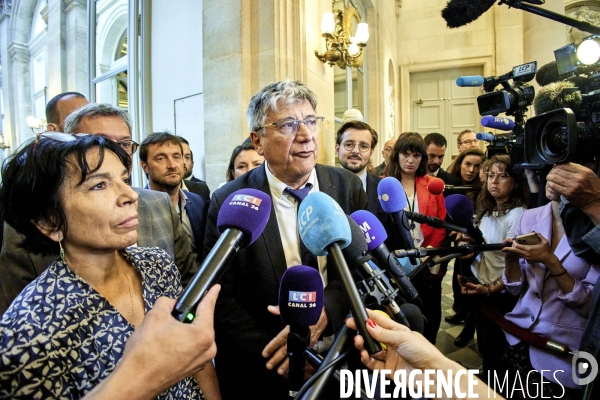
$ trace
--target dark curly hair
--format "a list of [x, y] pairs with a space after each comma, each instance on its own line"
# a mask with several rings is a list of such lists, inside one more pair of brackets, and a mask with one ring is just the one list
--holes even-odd
[[383, 170], [383, 175], [394, 177], [401, 181], [401, 170], [399, 160], [399, 155], [409, 152], [416, 153], [421, 155], [421, 161], [417, 169], [416, 174], [417, 177], [424, 176], [427, 172], [426, 168], [427, 164], [427, 156], [425, 143], [423, 138], [419, 133], [413, 132], [407, 132], [400, 134], [390, 156], [390, 161]]
[[[58, 253], [59, 245], [46, 236], [36, 226], [36, 222], [49, 221], [66, 235], [67, 225], [60, 189], [68, 172], [68, 165], [72, 165], [81, 171], [81, 179], [79, 184], [83, 183], [88, 175], [98, 170], [103, 165], [105, 150], [115, 153], [124, 166], [129, 170], [131, 163], [130, 157], [121, 146], [117, 143], [98, 135], [85, 135], [76, 140], [65, 142], [43, 137], [29, 142], [20, 147], [13, 155], [4, 162], [2, 169], [3, 186], [0, 196], [5, 221], [24, 236], [24, 240], [18, 245], [27, 251], [36, 254], [50, 255]], [[87, 160], [87, 153], [94, 150], [98, 151], [98, 165], [90, 165]]]

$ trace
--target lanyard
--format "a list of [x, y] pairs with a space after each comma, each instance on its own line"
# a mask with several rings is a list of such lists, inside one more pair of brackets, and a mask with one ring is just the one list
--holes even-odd
[[[411, 204], [409, 202], [407, 195], [405, 191], [405, 195], [407, 199], [407, 203], [409, 207], [409, 211], [412, 213], [415, 208], [415, 200], [417, 195], [416, 192], [416, 183], [415, 181], [413, 194], [412, 207]], [[416, 226], [414, 221], [411, 220], [409, 227], [409, 228], [411, 231], [415, 229]]]

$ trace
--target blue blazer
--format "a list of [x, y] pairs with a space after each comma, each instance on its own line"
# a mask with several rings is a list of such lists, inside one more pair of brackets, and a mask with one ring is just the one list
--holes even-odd
[[208, 203], [200, 195], [188, 191], [184, 191], [188, 201], [185, 207], [186, 213], [190, 221], [194, 237], [194, 242], [198, 256], [198, 263], [202, 262], [204, 258], [203, 256], [204, 242], [204, 236], [206, 225], [206, 214], [208, 210]]

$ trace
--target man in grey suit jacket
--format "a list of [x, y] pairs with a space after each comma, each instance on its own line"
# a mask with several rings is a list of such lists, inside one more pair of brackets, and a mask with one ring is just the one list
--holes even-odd
[[[268, 85], [253, 97], [248, 108], [247, 117], [253, 143], [259, 154], [265, 157], [263, 165], [228, 183], [214, 192], [209, 210], [205, 242], [205, 254], [213, 247], [219, 237], [216, 222], [219, 210], [227, 196], [234, 191], [245, 188], [255, 188], [271, 196], [273, 202], [269, 219], [265, 229], [259, 238], [248, 247], [239, 251], [220, 281], [222, 287], [215, 312], [215, 329], [218, 352], [215, 362], [223, 398], [257, 397], [263, 399], [275, 399], [288, 398], [288, 384], [283, 376], [287, 370], [286, 343], [287, 331], [280, 318], [269, 306], [277, 305], [280, 279], [287, 268], [303, 263], [296, 224], [298, 202], [286, 191], [309, 187], [311, 191], [321, 191], [335, 199], [347, 214], [366, 207], [366, 196], [357, 177], [344, 169], [316, 164], [318, 152], [318, 139], [322, 118], [316, 115], [316, 95], [303, 84], [287, 80]], [[315, 344], [328, 325], [335, 331], [341, 326], [349, 309], [340, 283], [327, 257], [318, 257], [318, 267], [326, 283], [324, 305], [319, 322], [311, 328], [311, 345]]]

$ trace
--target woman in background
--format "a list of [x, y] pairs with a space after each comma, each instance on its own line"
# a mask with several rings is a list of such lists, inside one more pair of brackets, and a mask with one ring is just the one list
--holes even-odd
[[264, 161], [264, 157], [258, 154], [249, 138], [244, 141], [242, 145], [236, 146], [232, 153], [226, 174], [227, 182], [231, 181], [251, 170], [261, 165]]
[[[425, 143], [420, 133], [408, 132], [399, 136], [390, 157], [390, 162], [384, 169], [384, 175], [397, 178], [401, 183], [406, 193], [407, 203], [407, 210], [444, 220], [446, 216], [443, 194], [433, 195], [426, 187], [433, 177], [426, 174], [427, 156]], [[428, 321], [424, 330], [424, 335], [431, 343], [435, 343], [441, 320], [441, 298], [442, 294], [441, 285], [442, 280], [439, 276], [431, 274], [428, 270], [424, 270], [413, 278], [412, 282], [425, 305], [425, 310], [424, 314]], [[410, 225], [406, 228], [410, 230], [414, 247], [439, 247], [444, 239], [446, 234], [444, 228], [433, 228], [427, 225], [409, 221]]]
[[[463, 295], [472, 297], [472, 304], [469, 319], [463, 331], [457, 338], [473, 336], [473, 331], [477, 330], [477, 339], [479, 351], [483, 359], [483, 371], [505, 371], [506, 368], [501, 361], [502, 353], [498, 344], [503, 342], [504, 335], [500, 327], [481, 312], [479, 307], [484, 307], [503, 315], [512, 309], [517, 300], [504, 291], [505, 286], [502, 279], [505, 264], [503, 251], [487, 251], [473, 255], [471, 270], [476, 280], [472, 282], [463, 281], [462, 276], [458, 276]], [[523, 173], [513, 168], [509, 155], [495, 155], [490, 160], [490, 166], [487, 175], [487, 182], [478, 199], [477, 208], [480, 219], [479, 227], [486, 243], [501, 243], [508, 237], [514, 237], [514, 226], [529, 203], [529, 187]], [[471, 242], [472, 238], [462, 237]]]

